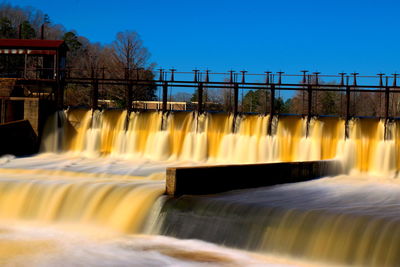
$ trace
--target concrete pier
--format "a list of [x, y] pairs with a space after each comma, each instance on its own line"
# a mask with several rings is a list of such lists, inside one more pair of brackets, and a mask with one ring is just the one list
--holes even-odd
[[204, 194], [213, 194], [231, 190], [260, 187], [286, 183], [291, 183], [305, 181], [325, 176], [340, 174], [340, 162], [333, 160], [324, 160], [320, 161], [294, 162], [228, 165], [219, 165], [192, 167], [187, 167], [167, 168], [166, 175], [166, 191], [169, 196], [179, 196], [187, 194], [193, 195]]

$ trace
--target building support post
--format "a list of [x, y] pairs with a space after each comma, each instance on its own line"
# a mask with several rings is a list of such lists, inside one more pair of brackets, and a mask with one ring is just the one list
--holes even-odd
[[390, 92], [389, 87], [386, 87], [385, 90], [385, 121], [387, 121], [389, 117], [389, 98]]
[[239, 84], [236, 82], [235, 81], [233, 86], [234, 92], [234, 99], [233, 116], [232, 131], [234, 134], [235, 130], [236, 120], [238, 113], [239, 94]]
[[271, 85], [270, 92], [270, 108], [269, 113], [268, 126], [268, 130], [267, 128], [268, 135], [272, 135], [272, 126], [273, 118], [275, 114], [275, 85]]
[[234, 84], [234, 108], [233, 113], [235, 117], [238, 113], [238, 109], [239, 93], [239, 85], [236, 81]]
[[165, 113], [166, 113], [167, 109], [168, 91], [168, 82], [165, 81], [163, 84], [162, 102], [162, 112]]
[[27, 60], [28, 62], [27, 55], [28, 57], [27, 53], [25, 53], [24, 58], [24, 77], [26, 80], [27, 76]]
[[94, 78], [92, 81], [92, 100], [91, 107], [93, 111], [96, 110], [97, 110], [98, 106], [99, 88], [99, 82], [97, 78]]
[[125, 93], [126, 105], [126, 109], [128, 113], [127, 120], [132, 109], [132, 83], [130, 79], [130, 75], [131, 71], [129, 67], [128, 67], [126, 68], [125, 69], [125, 80], [126, 84]]
[[345, 123], [345, 138], [348, 139], [349, 137], [349, 129], [350, 111], [350, 86], [347, 85], [346, 88], [346, 106]]
[[132, 97], [133, 85], [131, 81], [129, 80], [127, 85], [126, 92], [126, 108], [129, 115], [132, 110]]
[[312, 115], [312, 100], [313, 102], [312, 94], [313, 92], [311, 84], [310, 86], [309, 84], [307, 88], [308, 96], [308, 106], [307, 113], [306, 136], [307, 138], [309, 135], [309, 128]]
[[58, 80], [57, 84], [58, 98], [58, 108], [59, 110], [63, 110], [64, 106], [64, 97], [65, 81], [63, 80]]
[[59, 55], [59, 51], [57, 50], [55, 56], [54, 54], [53, 78], [55, 78], [56, 82], [54, 91], [56, 95], [56, 101], [57, 109], [61, 111], [64, 107], [64, 95], [65, 81], [65, 77], [61, 77], [60, 72], [59, 60], [60, 56]]
[[388, 129], [389, 117], [389, 105], [390, 89], [388, 86], [388, 81], [386, 81], [385, 94], [385, 116], [384, 133], [384, 139], [386, 140], [390, 139], [389, 133], [387, 127]]
[[2, 98], [1, 101], [1, 114], [0, 123], [5, 123], [6, 121], [6, 99]]
[[197, 109], [199, 115], [200, 114], [203, 112], [203, 84], [204, 83], [200, 82], [198, 84], [198, 105]]

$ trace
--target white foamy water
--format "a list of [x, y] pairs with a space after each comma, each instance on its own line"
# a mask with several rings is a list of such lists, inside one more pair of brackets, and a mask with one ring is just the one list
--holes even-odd
[[54, 266], [155, 266], [259, 266], [293, 266], [287, 260], [264, 256], [259, 256], [242, 251], [225, 248], [206, 242], [194, 240], [181, 240], [169, 237], [161, 236], [131, 235], [119, 235], [107, 232], [103, 229], [84, 228], [78, 227], [81, 233], [77, 233], [73, 225], [61, 226], [20, 225], [16, 227], [10, 226], [0, 226], [0, 265], [5, 266], [33, 266], [37, 267]]
[[[24, 158], [0, 157], [0, 264], [14, 266], [140, 266], [260, 266], [320, 266], [330, 264], [385, 266], [395, 266], [398, 261], [398, 211], [400, 190], [396, 178], [400, 165], [398, 160], [400, 131], [396, 124], [390, 125], [390, 139], [384, 139], [384, 123], [378, 120], [353, 120], [349, 126], [350, 138], [344, 139], [344, 121], [337, 118], [311, 119], [308, 127], [306, 118], [288, 117], [275, 118], [272, 137], [267, 135], [268, 116], [243, 115], [236, 118], [223, 114], [174, 113], [166, 115], [156, 112], [128, 114], [118, 110], [106, 111], [70, 110], [53, 116], [44, 132], [40, 155]], [[281, 186], [232, 192], [215, 196], [185, 197], [170, 200], [162, 196], [165, 190], [165, 171], [167, 167], [212, 164], [320, 160], [335, 158], [342, 162], [344, 172], [352, 175]], [[222, 246], [252, 251], [257, 254], [226, 248]], [[201, 241], [187, 239], [201, 239], [221, 245], [216, 245]], [[264, 175], [267, 180], [269, 174], [248, 174]]]

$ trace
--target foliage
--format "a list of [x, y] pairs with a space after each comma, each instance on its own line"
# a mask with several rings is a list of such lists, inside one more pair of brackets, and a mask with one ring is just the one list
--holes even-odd
[[24, 39], [34, 39], [36, 36], [36, 32], [34, 28], [32, 26], [29, 21], [26, 20], [22, 22], [21, 27], [21, 38]]
[[79, 42], [78, 37], [74, 32], [69, 31], [64, 34], [62, 38], [64, 40], [68, 47], [71, 52], [75, 52], [81, 48], [83, 43]]
[[281, 97], [277, 97], [279, 98], [275, 98], [274, 109], [275, 107], [275, 112], [278, 113], [282, 114], [286, 114], [290, 113], [290, 109], [292, 102], [292, 101], [290, 98], [286, 100], [285, 100]]
[[270, 95], [268, 91], [259, 89], [257, 90], [249, 90], [243, 98], [243, 111], [246, 112], [251, 112], [264, 113], [268, 109], [269, 95]]
[[[97, 43], [93, 43], [83, 36], [78, 35], [75, 30], [66, 30], [63, 25], [53, 23], [48, 15], [39, 10], [29, 7], [26, 8], [4, 3], [0, 3], [0, 38], [18, 38], [18, 31], [21, 24], [21, 37], [24, 39], [34, 39], [39, 37], [41, 26], [45, 25], [44, 39], [53, 40], [63, 39], [69, 48], [67, 56], [67, 67], [71, 76], [78, 75], [81, 77], [90, 77], [121, 78], [128, 77], [133, 78], [139, 75], [143, 79], [153, 80], [154, 76], [153, 71], [155, 64], [149, 62], [150, 53], [144, 46], [139, 34], [134, 31], [124, 31], [117, 34], [114, 42], [104, 45]], [[114, 100], [120, 105], [124, 105], [125, 98], [126, 86], [108, 86], [100, 89], [102, 90], [100, 97], [106, 97]], [[70, 103], [87, 104], [87, 97], [82, 97], [82, 92], [90, 92], [90, 87], [77, 85], [69, 87], [66, 100], [71, 99]], [[154, 100], [156, 87], [152, 84], [146, 87], [140, 86], [133, 86], [133, 100]]]
[[6, 17], [2, 17], [1, 19], [0, 17], [0, 38], [15, 38], [16, 34], [16, 30], [13, 26], [11, 22], [11, 20]]

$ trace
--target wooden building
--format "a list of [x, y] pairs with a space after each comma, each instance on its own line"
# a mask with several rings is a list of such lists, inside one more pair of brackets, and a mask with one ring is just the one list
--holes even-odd
[[65, 74], [67, 46], [63, 40], [38, 40], [16, 39], [0, 39], [0, 123], [3, 123], [28, 119], [37, 135], [48, 114], [54, 110], [54, 108], [62, 106], [63, 100], [63, 91]]

